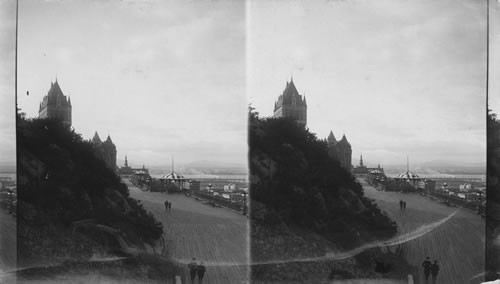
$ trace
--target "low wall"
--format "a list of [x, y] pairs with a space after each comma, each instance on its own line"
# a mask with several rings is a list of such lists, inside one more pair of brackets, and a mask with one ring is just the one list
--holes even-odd
[[204, 194], [201, 192], [195, 191], [191, 191], [192, 195], [209, 201], [213, 201], [217, 204], [226, 207], [239, 211], [243, 211], [243, 206], [242, 204], [234, 203], [230, 201], [223, 198], [218, 197], [209, 195], [208, 194]]
[[470, 202], [455, 196], [451, 196], [449, 195], [432, 192], [428, 192], [427, 195], [437, 198], [444, 201], [448, 201], [453, 204], [462, 207], [476, 211], [478, 210], [478, 206], [477, 202]]

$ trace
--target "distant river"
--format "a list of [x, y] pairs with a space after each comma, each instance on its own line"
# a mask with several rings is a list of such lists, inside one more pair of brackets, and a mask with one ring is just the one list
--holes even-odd
[[[420, 178], [437, 179], [479, 179], [485, 181], [486, 179], [486, 175], [484, 174], [440, 174], [442, 173], [434, 174], [422, 174], [416, 173]], [[399, 176], [396, 174], [389, 174], [386, 176], [393, 178]]]
[[3, 178], [5, 178], [6, 177], [11, 179], [15, 181], [16, 179], [16, 173], [0, 173], [0, 177]]
[[[207, 179], [212, 179], [231, 180], [248, 180], [248, 176], [246, 175], [220, 175], [204, 174], [200, 174], [190, 175], [188, 174], [183, 176], [188, 179], [196, 179], [200, 180]], [[164, 175], [155, 174], [157, 175], [152, 175], [153, 178], [159, 178], [163, 176]]]

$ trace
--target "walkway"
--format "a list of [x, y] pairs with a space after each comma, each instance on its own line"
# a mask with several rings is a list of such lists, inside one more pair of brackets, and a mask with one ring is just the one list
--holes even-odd
[[[204, 262], [207, 269], [204, 279], [203, 284], [218, 283], [248, 283], [248, 269], [246, 265], [248, 262], [248, 219], [240, 213], [226, 208], [216, 208], [180, 194], [169, 194], [154, 192], [144, 192], [127, 182], [131, 197], [140, 200], [146, 209], [154, 214], [156, 218], [164, 224], [164, 236], [167, 241], [167, 256], [180, 263], [186, 265], [183, 278], [189, 280], [187, 265], [193, 256]], [[164, 203], [167, 199], [173, 204], [170, 212], [165, 211]]]
[[[447, 221], [425, 235], [406, 242], [403, 246], [403, 252], [408, 262], [419, 269], [415, 276], [417, 283], [424, 283], [421, 264], [427, 255], [433, 260], [438, 260], [440, 267], [438, 278], [438, 283], [481, 283], [481, 274], [484, 270], [485, 248], [485, 221], [480, 216], [469, 210], [446, 206], [430, 199], [416, 194], [378, 191], [363, 181], [360, 181], [364, 188], [366, 197], [375, 199], [380, 208], [387, 212], [390, 217], [398, 223], [400, 234], [409, 233], [424, 225], [439, 221], [456, 212], [456, 214]], [[399, 211], [399, 200], [405, 200], [407, 205], [406, 211]]]

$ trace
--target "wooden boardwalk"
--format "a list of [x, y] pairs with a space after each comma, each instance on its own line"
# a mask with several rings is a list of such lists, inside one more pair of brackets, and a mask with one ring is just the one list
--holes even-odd
[[8, 214], [6, 209], [1, 208], [0, 211], [0, 279], [0, 283], [16, 283], [16, 276], [14, 272], [17, 268], [17, 224], [16, 220], [13, 216]]
[[[398, 223], [399, 229], [399, 234], [405, 234], [413, 231], [425, 225], [439, 221], [456, 212], [450, 219], [426, 234], [406, 242], [402, 246], [404, 255], [410, 264], [415, 266], [415, 283], [425, 283], [421, 264], [428, 255], [432, 261], [437, 260], [440, 266], [437, 283], [481, 283], [485, 260], [485, 221], [480, 216], [469, 210], [446, 206], [430, 199], [416, 194], [378, 191], [361, 180], [367, 198], [375, 199], [380, 208], [388, 213], [390, 217]], [[406, 211], [400, 211], [399, 200], [405, 200], [407, 205]]]
[[[156, 218], [164, 224], [164, 236], [167, 245], [166, 256], [179, 263], [185, 267], [182, 278], [186, 280], [182, 283], [190, 283], [187, 265], [193, 257], [204, 262], [207, 269], [203, 280], [203, 284], [218, 283], [249, 283], [248, 265], [249, 261], [248, 246], [248, 219], [240, 213], [226, 208], [216, 208], [179, 194], [172, 194], [143, 192], [129, 183], [130, 196], [141, 201], [145, 208], [154, 214]], [[173, 204], [170, 212], [165, 212], [164, 203], [167, 199]]]

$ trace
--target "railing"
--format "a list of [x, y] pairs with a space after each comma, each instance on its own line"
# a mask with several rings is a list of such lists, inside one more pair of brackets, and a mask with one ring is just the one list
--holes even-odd
[[437, 198], [441, 200], [447, 201], [455, 205], [456, 205], [469, 209], [474, 210], [478, 210], [478, 206], [477, 202], [473, 202], [465, 200], [455, 196], [445, 195], [447, 194], [442, 194], [434, 192], [427, 192], [427, 195]]
[[243, 205], [239, 203], [235, 203], [223, 198], [210, 195], [206, 194], [196, 191], [192, 191], [192, 195], [206, 200], [215, 202], [215, 203], [228, 208], [239, 211], [243, 211]]

